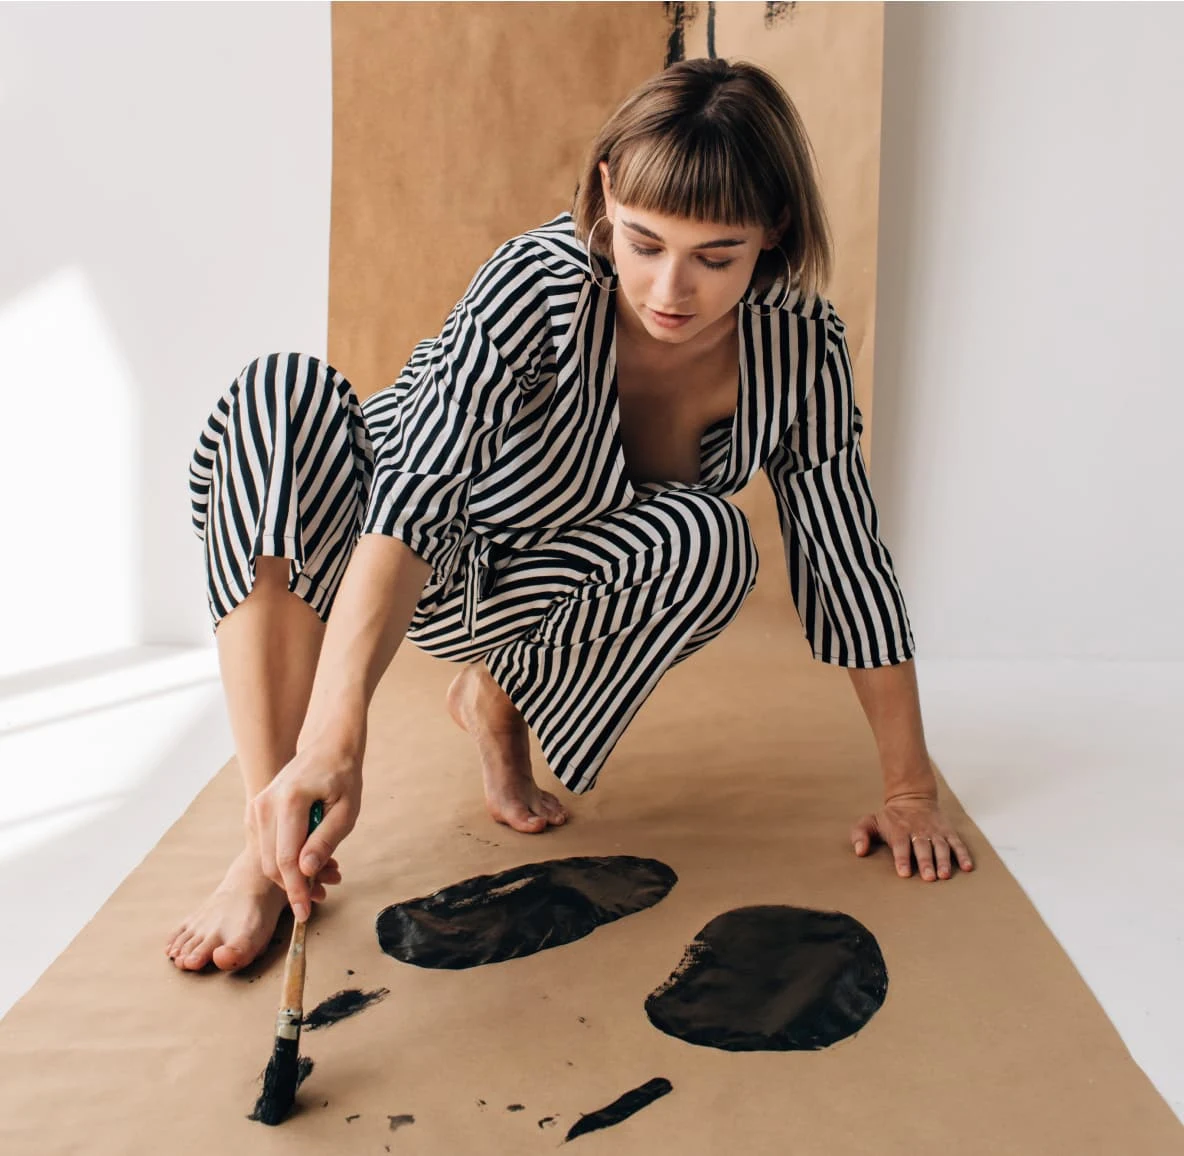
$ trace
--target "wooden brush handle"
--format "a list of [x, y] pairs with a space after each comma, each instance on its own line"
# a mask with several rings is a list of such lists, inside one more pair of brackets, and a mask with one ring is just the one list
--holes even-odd
[[[305, 942], [307, 922], [295, 921], [292, 936], [284, 967], [281, 1013], [294, 1013], [295, 1019], [299, 1020], [302, 1007], [306, 965]], [[323, 807], [321, 802], [317, 800], [312, 806], [310, 813], [309, 834], [318, 826], [323, 817]], [[307, 880], [311, 888], [313, 880]]]
[[302, 1009], [306, 965], [305, 946], [306, 922], [295, 922], [291, 941], [285, 963], [283, 979], [282, 1007], [287, 1010], [299, 1013]]

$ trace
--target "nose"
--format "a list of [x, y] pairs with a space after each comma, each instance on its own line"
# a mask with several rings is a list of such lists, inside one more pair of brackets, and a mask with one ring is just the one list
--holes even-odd
[[653, 286], [654, 303], [652, 307], [660, 312], [679, 313], [690, 312], [688, 305], [691, 295], [691, 289], [688, 278], [677, 260], [672, 259], [664, 262], [656, 277]]

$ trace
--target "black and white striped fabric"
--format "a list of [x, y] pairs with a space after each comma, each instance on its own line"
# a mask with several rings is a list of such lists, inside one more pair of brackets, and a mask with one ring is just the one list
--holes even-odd
[[878, 524], [858, 441], [863, 426], [854, 398], [843, 325], [826, 298], [783, 297], [781, 284], [738, 305], [741, 359], [736, 415], [704, 432], [699, 483], [630, 483], [620, 441], [612, 269], [597, 257], [597, 285], [569, 213], [508, 241], [480, 268], [437, 337], [418, 344], [396, 382], [359, 405], [349, 382], [330, 366], [300, 354], [273, 354], [248, 365], [214, 407], [189, 469], [194, 529], [204, 541], [214, 626], [250, 591], [254, 557], [267, 553], [292, 558], [290, 587], [327, 620], [345, 566], [360, 533], [399, 537], [433, 567], [407, 636], [431, 654], [457, 661], [483, 660], [537, 734], [552, 770], [573, 791], [589, 790], [613, 746], [665, 671], [705, 645], [731, 621], [755, 582], [758, 561], [745, 518], [727, 499], [764, 467], [776, 497], [793, 597], [816, 659], [840, 665], [870, 667], [905, 661], [914, 655], [907, 613]]

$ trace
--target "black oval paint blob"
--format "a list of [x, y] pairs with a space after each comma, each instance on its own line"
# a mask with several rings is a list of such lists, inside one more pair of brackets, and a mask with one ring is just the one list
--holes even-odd
[[382, 1000], [390, 992], [385, 987], [369, 992], [365, 992], [359, 989], [347, 989], [339, 992], [321, 1002], [302, 1020], [303, 1027], [309, 1030], [315, 1030], [338, 1022]]
[[623, 1095], [602, 1109], [581, 1117], [568, 1131], [564, 1141], [570, 1141], [584, 1134], [618, 1124], [673, 1090], [671, 1082], [663, 1077], [656, 1077]]
[[583, 938], [599, 926], [652, 906], [664, 898], [677, 881], [675, 871], [659, 861], [631, 856], [577, 857], [527, 864], [497, 874], [473, 877], [430, 895], [389, 906], [378, 915], [376, 928], [381, 950], [403, 962], [429, 968], [460, 969], [522, 957]]
[[873, 935], [849, 915], [784, 906], [756, 906], [731, 910], [710, 921], [687, 948], [683, 960], [667, 981], [647, 998], [645, 1008], [650, 1021], [663, 1032], [693, 1044], [733, 1051], [772, 1050], [818, 1050], [859, 1031], [883, 1004], [887, 989], [886, 965]]

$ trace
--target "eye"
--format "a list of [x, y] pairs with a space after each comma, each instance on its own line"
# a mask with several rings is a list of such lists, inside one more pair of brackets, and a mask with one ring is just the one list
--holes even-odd
[[[704, 267], [715, 270], [722, 270], [727, 268], [734, 263], [732, 260], [718, 261], [713, 261], [705, 257], [700, 257], [700, 260]], [[656, 248], [644, 248], [630, 241], [630, 249], [638, 255], [646, 257], [658, 254], [660, 250]]]

